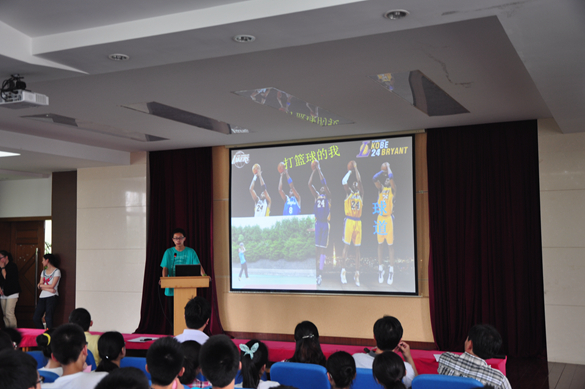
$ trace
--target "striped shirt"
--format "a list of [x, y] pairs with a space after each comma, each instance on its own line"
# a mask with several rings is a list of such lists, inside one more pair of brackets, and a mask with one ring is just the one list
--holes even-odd
[[452, 353], [446, 352], [441, 355], [439, 359], [439, 364], [438, 373], [444, 375], [468, 377], [478, 380], [484, 385], [490, 385], [498, 389], [511, 389], [510, 383], [506, 377], [501, 371], [490, 367], [485, 360], [470, 354], [466, 352], [460, 356]]

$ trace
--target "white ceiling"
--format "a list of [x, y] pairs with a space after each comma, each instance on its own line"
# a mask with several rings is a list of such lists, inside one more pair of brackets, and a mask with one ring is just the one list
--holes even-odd
[[[0, 158], [0, 179], [24, 179], [84, 167], [129, 164], [130, 152], [279, 141], [360, 134], [387, 133], [428, 128], [553, 117], [564, 133], [585, 131], [585, 2], [581, 0], [410, 0], [406, 2], [382, 0], [361, 1], [349, 0], [166, 0], [84, 0], [3, 0], [0, 6], [0, 81], [17, 72], [24, 76], [29, 90], [49, 96], [50, 106], [16, 110], [0, 108], [0, 151], [21, 152], [21, 157]], [[430, 117], [373, 82], [368, 75], [420, 70], [470, 112], [465, 114]], [[350, 120], [355, 123], [324, 128], [236, 95], [231, 92], [272, 86]], [[252, 130], [251, 134], [227, 135], [125, 109], [122, 105], [154, 101]], [[156, 142], [144, 142], [23, 118], [46, 113], [61, 115], [126, 132], [152, 135], [169, 139]], [[393, 9], [407, 9], [411, 14], [405, 19], [393, 21], [383, 18], [384, 13]], [[236, 33], [256, 35], [256, 41], [244, 45], [231, 40]], [[129, 62], [113, 62], [107, 57], [114, 52], [130, 55]]]

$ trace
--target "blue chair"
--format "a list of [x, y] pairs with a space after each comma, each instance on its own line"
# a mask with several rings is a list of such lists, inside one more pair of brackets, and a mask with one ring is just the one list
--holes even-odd
[[144, 357], [123, 357], [120, 363], [120, 367], [134, 367], [139, 369], [144, 372], [148, 380], [151, 380], [151, 375], [146, 370], [146, 358]]
[[330, 389], [330, 385], [325, 367], [319, 365], [288, 362], [278, 362], [273, 364], [270, 371], [271, 380], [278, 382], [282, 385], [286, 385], [304, 389]]
[[356, 368], [356, 377], [351, 388], [356, 389], [383, 389], [383, 386], [378, 383], [373, 376], [372, 369], [360, 368]]
[[28, 351], [27, 353], [33, 357], [34, 357], [37, 362], [37, 369], [39, 369], [45, 367], [48, 361], [47, 360], [42, 352], [43, 351]]
[[38, 372], [40, 377], [44, 378], [43, 379], [43, 383], [50, 383], [54, 382], [58, 377], [59, 379], [59, 375], [53, 372], [52, 372], [40, 370]]
[[450, 376], [435, 374], [423, 374], [414, 378], [412, 382], [412, 389], [468, 389], [480, 387], [483, 387], [483, 384], [477, 380], [465, 377]]
[[95, 359], [93, 354], [88, 348], [88, 354], [86, 359], [86, 363], [89, 367], [90, 365], [92, 371], [96, 370], [97, 367]]

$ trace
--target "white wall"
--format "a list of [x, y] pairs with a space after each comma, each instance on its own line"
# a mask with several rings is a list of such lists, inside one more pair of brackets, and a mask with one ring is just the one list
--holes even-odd
[[91, 330], [96, 331], [115, 330], [126, 333], [134, 332], [139, 324], [146, 252], [147, 156], [145, 152], [132, 154], [132, 165], [111, 167], [79, 169], [77, 177], [77, 261], [76, 284], [76, 307], [84, 307], [91, 312], [94, 324]]
[[52, 177], [48, 178], [21, 180], [0, 181], [0, 218], [27, 217], [51, 216], [51, 203]]
[[542, 236], [547, 347], [549, 361], [577, 364], [585, 364], [585, 332], [582, 327], [585, 322], [585, 242], [583, 233], [585, 229], [585, 133], [562, 134], [554, 120], [539, 120], [539, 156]]

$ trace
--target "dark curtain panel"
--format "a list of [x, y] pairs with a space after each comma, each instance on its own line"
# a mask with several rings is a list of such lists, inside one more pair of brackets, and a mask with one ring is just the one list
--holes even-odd
[[429, 283], [432, 327], [436, 342], [440, 350], [462, 351], [469, 328], [475, 324], [488, 323], [496, 327], [504, 340], [501, 352], [511, 356], [528, 356], [543, 355], [546, 351], [539, 190], [539, 179], [537, 125], [536, 120], [428, 130], [427, 146], [431, 252], [429, 264]]
[[149, 153], [150, 194], [148, 212], [147, 250], [140, 323], [136, 333], [172, 334], [172, 327], [165, 318], [167, 300], [159, 284], [162, 271], [160, 265], [165, 250], [173, 246], [171, 233], [174, 228], [185, 228], [187, 238], [185, 245], [194, 249], [197, 253], [203, 267], [212, 280], [209, 289], [198, 289], [198, 294], [208, 299], [212, 305], [212, 315], [208, 329], [211, 334], [224, 333], [219, 318], [215, 288], [216, 288], [213, 263], [213, 225], [212, 214], [213, 204], [212, 181], [212, 148], [200, 148], [154, 152]]

